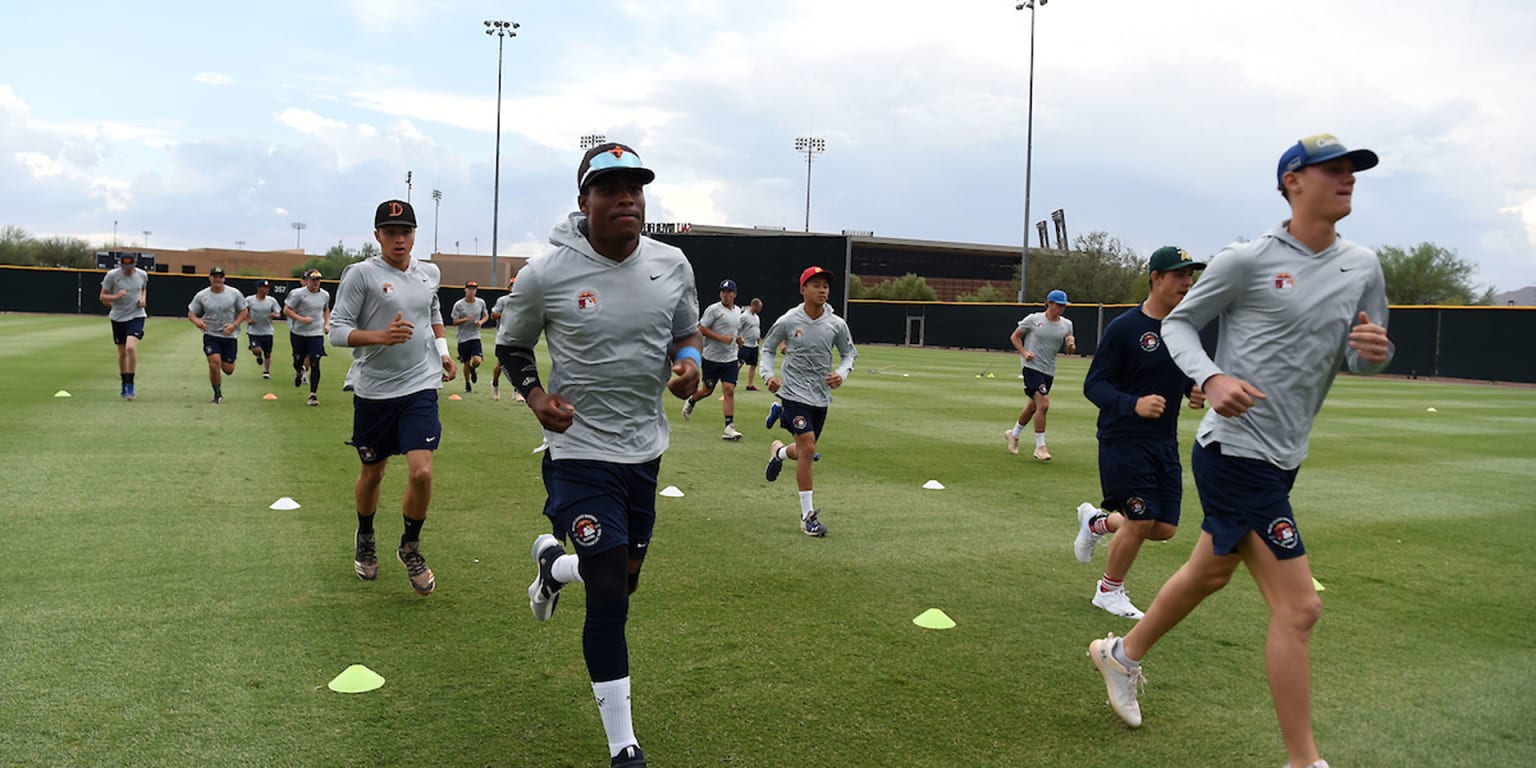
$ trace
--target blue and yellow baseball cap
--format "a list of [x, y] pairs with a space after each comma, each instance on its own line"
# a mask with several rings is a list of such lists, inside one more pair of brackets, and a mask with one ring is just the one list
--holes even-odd
[[1366, 149], [1350, 150], [1331, 134], [1322, 133], [1303, 138], [1286, 150], [1280, 158], [1277, 169], [1277, 187], [1283, 190], [1283, 177], [1286, 173], [1341, 157], [1348, 157], [1352, 162], [1354, 172], [1363, 171], [1376, 166], [1379, 162], [1379, 157], [1373, 151]]

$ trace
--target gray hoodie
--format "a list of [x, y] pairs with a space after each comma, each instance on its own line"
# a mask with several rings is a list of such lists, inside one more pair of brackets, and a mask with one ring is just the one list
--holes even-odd
[[495, 343], [532, 349], [544, 334], [550, 358], [550, 373], [544, 389], [567, 399], [575, 407], [574, 422], [565, 433], [544, 432], [552, 460], [579, 459], [634, 464], [658, 458], [669, 446], [669, 428], [662, 401], [670, 375], [669, 351], [674, 340], [694, 334], [699, 328], [698, 296], [693, 269], [680, 249], [644, 237], [625, 261], [615, 262], [597, 253], [585, 236], [585, 215], [573, 213], [551, 231], [552, 250], [531, 259], [519, 273], [503, 310]]
[[[1347, 347], [1347, 336], [1363, 310], [1372, 322], [1386, 327], [1388, 312], [1384, 278], [1378, 258], [1371, 250], [1340, 238], [1317, 254], [1287, 233], [1284, 223], [1252, 242], [1230, 244], [1212, 258], [1195, 286], [1162, 322], [1163, 339], [1176, 364], [1199, 385], [1220, 372], [1249, 382], [1268, 396], [1241, 415], [1229, 418], [1209, 411], [1200, 424], [1196, 440], [1202, 445], [1220, 441], [1224, 454], [1264, 460], [1286, 470], [1297, 468], [1306, 456], [1311, 425], [1343, 361], [1353, 373], [1379, 373], [1390, 361], [1370, 365]], [[1197, 331], [1219, 316], [1221, 324], [1215, 361], [1205, 353]]]

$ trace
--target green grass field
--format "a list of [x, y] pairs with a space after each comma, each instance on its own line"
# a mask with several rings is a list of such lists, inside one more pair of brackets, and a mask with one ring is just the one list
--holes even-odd
[[[437, 576], [438, 593], [419, 598], [391, 557], [373, 584], [352, 576], [353, 482], [349, 397], [340, 392], [346, 353], [327, 358], [321, 408], [306, 408], [285, 367], [264, 383], [244, 351], [222, 406], [212, 407], [196, 331], [187, 321], [152, 319], [141, 350], [138, 402], [121, 402], [108, 324], [104, 318], [0, 315], [0, 526], [6, 553], [0, 589], [0, 766], [606, 766], [605, 744], [580, 653], [581, 586], [573, 586], [550, 623], [535, 623], [526, 606], [530, 540], [543, 531], [535, 422], [524, 406], [489, 400], [489, 365], [475, 394], [442, 405], [444, 436], [423, 548]], [[1079, 393], [1086, 360], [1064, 360], [1050, 417], [1051, 463], [1006, 455], [1000, 434], [1023, 404], [1014, 355], [867, 347], [832, 410], [815, 476], [828, 539], [800, 535], [792, 467], [777, 484], [765, 483], [767, 392], [740, 393], [741, 444], [722, 443], [719, 403], [702, 403], [691, 423], [676, 419], [661, 478], [687, 495], [660, 499], [657, 533], [629, 623], [636, 728], [653, 766], [1279, 766], [1285, 762], [1263, 675], [1264, 602], [1242, 574], [1168, 636], [1146, 660], [1145, 726], [1122, 728], [1084, 651], [1091, 638], [1131, 627], [1088, 604], [1104, 551], [1087, 567], [1071, 557], [1075, 505], [1098, 499], [1093, 408]], [[1536, 390], [1342, 377], [1323, 411], [1293, 497], [1326, 607], [1313, 641], [1315, 716], [1321, 752], [1336, 766], [1528, 766], [1536, 764]], [[1170, 544], [1147, 544], [1127, 583], [1142, 608], [1189, 553], [1201, 515], [1188, 477], [1183, 530]], [[382, 690], [358, 695], [333, 694], [324, 685], [351, 663], [364, 663], [388, 679]], [[381, 551], [398, 536], [403, 465], [387, 477], [379, 525]], [[939, 607], [959, 624], [947, 632], [917, 628], [912, 617]], [[281, 495], [300, 501], [297, 512], [267, 509]], [[1184, 412], [1185, 454], [1199, 414]]]

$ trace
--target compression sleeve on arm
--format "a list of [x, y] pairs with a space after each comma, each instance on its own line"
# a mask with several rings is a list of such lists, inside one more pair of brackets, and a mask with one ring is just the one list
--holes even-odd
[[515, 390], [526, 398], [532, 389], [542, 387], [538, 372], [535, 354], [531, 348], [517, 347], [509, 345], [497, 345], [495, 349], [497, 359], [501, 364]]

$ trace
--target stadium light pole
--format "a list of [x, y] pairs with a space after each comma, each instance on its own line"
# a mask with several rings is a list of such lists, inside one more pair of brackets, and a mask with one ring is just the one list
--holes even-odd
[[599, 133], [594, 133], [583, 135], [580, 139], [578, 147], [584, 151], [600, 145], [607, 142], [607, 138], [605, 134]]
[[236, 248], [243, 251], [246, 241], [242, 240], [236, 240], [235, 243]]
[[493, 189], [493, 223], [491, 253], [491, 285], [497, 284], [497, 251], [499, 212], [499, 181], [501, 130], [501, 103], [503, 74], [503, 53], [505, 38], [517, 36], [516, 30], [521, 26], [516, 22], [501, 20], [484, 20], [484, 31], [486, 35], [496, 37], [498, 46], [496, 116], [495, 163]]
[[302, 231], [307, 228], [307, 223], [295, 221], [291, 223], [291, 227], [296, 231], [296, 248], [302, 252]]
[[813, 156], [824, 152], [826, 147], [825, 139], [813, 137], [798, 137], [795, 141], [795, 150], [806, 155], [807, 171], [805, 215], [805, 232], [809, 233], [809, 228], [811, 193], [811, 169]]
[[407, 186], [407, 198], [406, 202], [411, 202], [412, 179], [413, 175], [412, 171], [408, 170], [405, 177], [405, 181]]
[[142, 232], [144, 236], [144, 245], [143, 247], [147, 248], [148, 246], [149, 238], [153, 231], [147, 230], [143, 230]]
[[438, 226], [440, 211], [440, 205], [442, 197], [442, 192], [438, 189], [433, 189], [431, 194], [434, 201], [435, 208], [434, 215], [434, 239], [433, 254], [439, 253], [438, 246]]
[[1030, 205], [1032, 158], [1032, 131], [1033, 83], [1036, 5], [1044, 6], [1049, 0], [1025, 0], [1016, 4], [1016, 10], [1030, 10], [1030, 28], [1026, 141], [1026, 179], [1024, 197], [1024, 216], [1023, 239], [1020, 264], [1020, 284], [1018, 296], [1018, 303], [1024, 303], [1027, 285], [1027, 270], [1031, 222], [1030, 217]]

